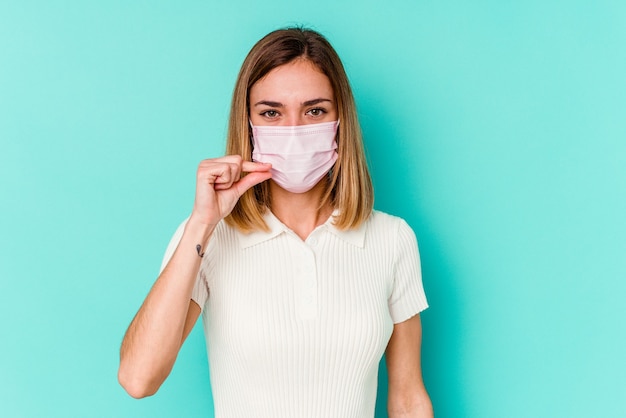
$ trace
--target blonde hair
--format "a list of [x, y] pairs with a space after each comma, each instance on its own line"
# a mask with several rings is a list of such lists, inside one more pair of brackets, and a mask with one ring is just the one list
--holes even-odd
[[[373, 203], [373, 188], [365, 156], [361, 132], [352, 91], [343, 66], [336, 52], [327, 40], [320, 34], [312, 30], [300, 28], [288, 28], [271, 32], [254, 45], [242, 65], [235, 86], [231, 104], [226, 153], [230, 155], [240, 155], [244, 160], [251, 161], [252, 151], [252, 135], [249, 123], [249, 94], [251, 87], [273, 69], [299, 58], [310, 61], [329, 78], [335, 97], [340, 122], [337, 135], [338, 158], [333, 168], [327, 177], [327, 185], [320, 202], [319, 208], [329, 203], [339, 212], [334, 221], [334, 225], [341, 230], [356, 228], [366, 220], [372, 211]], [[266, 181], [243, 193], [230, 215], [226, 217], [226, 222], [245, 231], [257, 229], [268, 230], [262, 216], [271, 205], [270, 189]]]

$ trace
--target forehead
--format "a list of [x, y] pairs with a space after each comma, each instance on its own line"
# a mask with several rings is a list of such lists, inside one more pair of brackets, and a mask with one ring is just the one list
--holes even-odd
[[250, 101], [253, 102], [260, 100], [272, 100], [286, 103], [290, 101], [305, 101], [314, 98], [325, 98], [333, 100], [333, 91], [329, 78], [323, 73], [319, 69], [315, 64], [305, 59], [298, 59], [275, 68], [254, 84], [250, 90]]

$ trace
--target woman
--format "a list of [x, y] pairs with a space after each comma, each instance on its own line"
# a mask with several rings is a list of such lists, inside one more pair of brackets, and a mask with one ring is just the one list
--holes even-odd
[[390, 417], [432, 417], [432, 407], [422, 381], [420, 362], [421, 329], [419, 312], [427, 307], [422, 287], [417, 246], [413, 232], [403, 220], [372, 210], [373, 196], [352, 93], [341, 62], [330, 44], [317, 32], [297, 28], [271, 32], [253, 47], [243, 64], [233, 94], [226, 156], [202, 161], [198, 167], [195, 203], [191, 214], [174, 235], [164, 258], [164, 268], [129, 328], [122, 343], [119, 381], [131, 396], [138, 398], [154, 394], [170, 372], [181, 345], [202, 312], [209, 358], [216, 417], [370, 417], [374, 416], [378, 363], [385, 352], [389, 378], [388, 412]]

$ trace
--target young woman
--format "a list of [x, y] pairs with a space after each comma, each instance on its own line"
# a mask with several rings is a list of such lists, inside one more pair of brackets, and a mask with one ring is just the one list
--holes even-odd
[[119, 381], [131, 396], [139, 398], [154, 394], [169, 374], [181, 346], [202, 312], [207, 344], [216, 417], [341, 417], [374, 417], [378, 364], [385, 352], [388, 371], [388, 411], [390, 417], [432, 417], [432, 407], [423, 383], [420, 362], [421, 329], [419, 312], [427, 307], [422, 285], [417, 244], [413, 232], [404, 220], [373, 210], [373, 196], [355, 106], [348, 80], [337, 54], [324, 37], [314, 31], [296, 28], [274, 31], [258, 42], [244, 61], [233, 93], [226, 156], [202, 161], [198, 168], [195, 202], [190, 217], [178, 228], [166, 253], [161, 274], [128, 329], [122, 344]]

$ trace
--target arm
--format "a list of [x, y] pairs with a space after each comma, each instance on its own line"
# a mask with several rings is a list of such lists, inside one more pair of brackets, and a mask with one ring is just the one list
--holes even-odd
[[[139, 398], [154, 394], [169, 374], [182, 344], [194, 325], [201, 311], [200, 307], [190, 298], [201, 263], [201, 254], [218, 222], [230, 213], [241, 195], [254, 185], [270, 178], [270, 165], [244, 161], [238, 156], [228, 156], [221, 158], [202, 161], [198, 169], [194, 207], [178, 247], [156, 281], [125, 334], [120, 352], [119, 382], [132, 397]], [[241, 177], [243, 171], [249, 172], [247, 176]], [[197, 245], [201, 245], [201, 251], [196, 250]]]
[[386, 350], [386, 363], [388, 371], [388, 418], [433, 418], [433, 409], [422, 379], [421, 362], [421, 328], [420, 315], [416, 315], [403, 322], [394, 325], [394, 329]]
[[194, 248], [197, 242], [202, 242], [197, 229], [192, 224], [188, 223], [180, 243], [171, 259], [157, 280], [128, 328], [121, 346], [118, 380], [130, 395], [136, 398], [140, 398], [154, 394], [171, 371], [181, 346], [197, 320], [201, 310], [199, 306], [191, 300], [191, 294], [201, 260]]

